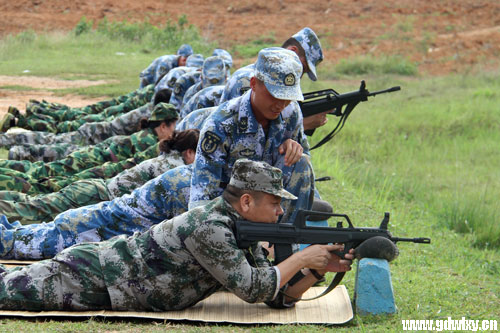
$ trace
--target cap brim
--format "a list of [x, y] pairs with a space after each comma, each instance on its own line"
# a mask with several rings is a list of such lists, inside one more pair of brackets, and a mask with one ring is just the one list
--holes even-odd
[[284, 189], [280, 189], [282, 190], [268, 191], [263, 191], [266, 193], [274, 195], [284, 199], [295, 200], [299, 199], [294, 195]]
[[315, 66], [311, 61], [307, 60], [308, 65], [309, 69], [308, 76], [312, 81], [317, 81], [317, 77], [316, 70]]
[[304, 99], [301, 89], [299, 85], [293, 86], [280, 86], [269, 84], [271, 83], [264, 82], [267, 89], [272, 96], [278, 99], [286, 100], [299, 101], [303, 101]]
[[281, 191], [280, 189], [278, 196], [285, 199], [295, 200], [299, 199], [297, 197], [284, 189], [282, 189]]

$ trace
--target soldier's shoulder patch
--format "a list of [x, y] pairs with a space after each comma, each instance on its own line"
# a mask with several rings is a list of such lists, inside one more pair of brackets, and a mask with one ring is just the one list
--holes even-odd
[[220, 137], [215, 133], [210, 131], [205, 132], [205, 133], [201, 142], [201, 148], [203, 152], [209, 154], [213, 153], [221, 142], [222, 141]]

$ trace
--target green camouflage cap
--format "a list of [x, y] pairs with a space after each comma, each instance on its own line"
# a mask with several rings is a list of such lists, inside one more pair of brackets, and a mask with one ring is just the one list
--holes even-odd
[[300, 87], [300, 78], [302, 74], [303, 67], [298, 56], [292, 51], [278, 47], [264, 48], [259, 52], [257, 61], [255, 65], [255, 77], [264, 83], [267, 89], [272, 96], [278, 99], [287, 100], [296, 100], [301, 101], [304, 99]]
[[229, 184], [237, 188], [244, 190], [250, 190], [263, 192], [287, 199], [295, 200], [298, 198], [283, 188], [283, 182], [282, 171], [278, 168], [269, 165], [268, 163], [260, 161], [254, 161], [247, 159], [240, 159], [235, 162], [232, 171], [232, 175]]
[[187, 57], [192, 54], [193, 54], [193, 50], [192, 47], [188, 44], [182, 44], [177, 51], [177, 55]]
[[162, 102], [157, 104], [156, 104], [149, 119], [149, 121], [160, 121], [172, 119], [177, 119], [179, 118], [178, 113], [176, 109], [172, 104]]
[[319, 39], [313, 30], [307, 27], [305, 27], [294, 35], [292, 37], [300, 43], [303, 48], [305, 52], [307, 63], [310, 70], [308, 73], [309, 78], [314, 81], [317, 81], [316, 66], [323, 60], [323, 56], [322, 49]]

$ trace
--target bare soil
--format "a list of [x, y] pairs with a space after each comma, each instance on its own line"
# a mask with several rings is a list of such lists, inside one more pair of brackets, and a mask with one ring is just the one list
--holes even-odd
[[[469, 71], [478, 67], [497, 70], [500, 59], [500, 0], [310, 0], [305, 1], [291, 0], [175, 0], [144, 0], [140, 1], [128, 0], [42, 0], [0, 0], [0, 35], [15, 34], [27, 29], [38, 31], [70, 31], [83, 16], [96, 22], [106, 17], [110, 20], [147, 21], [160, 26], [169, 20], [176, 22], [181, 15], [186, 14], [189, 23], [196, 25], [207, 39], [216, 40], [221, 48], [245, 43], [258, 39], [266, 38], [278, 44], [306, 25], [313, 28], [319, 36], [325, 50], [325, 63], [334, 64], [341, 59], [362, 55], [396, 54], [406, 56], [418, 63], [420, 73], [427, 75], [437, 75]], [[44, 98], [54, 99], [46, 94]], [[25, 92], [14, 92], [21, 95]]]

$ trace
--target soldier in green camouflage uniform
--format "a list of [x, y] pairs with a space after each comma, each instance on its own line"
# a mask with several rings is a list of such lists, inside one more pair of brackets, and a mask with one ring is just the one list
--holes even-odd
[[[316, 275], [330, 271], [345, 271], [350, 269], [352, 254], [346, 254], [347, 259], [342, 260], [329, 252], [342, 249], [342, 245], [313, 245], [293, 255], [276, 266], [272, 266], [267, 259], [267, 254], [258, 242], [245, 249], [238, 249], [233, 229], [235, 221], [245, 219], [256, 222], [274, 223], [282, 211], [280, 205], [281, 197], [294, 197], [283, 189], [281, 171], [264, 163], [245, 160], [235, 164], [234, 169], [235, 178], [231, 179], [229, 193], [202, 206], [154, 226], [144, 233], [137, 233], [130, 237], [118, 236], [104, 242], [79, 244], [64, 250], [53, 259], [9, 270], [0, 265], [0, 309], [33, 311], [52, 310], [94, 310], [101, 309], [147, 311], [159, 311], [178, 310], [192, 306], [219, 290], [228, 290], [249, 303], [262, 302], [280, 308], [294, 305], [282, 294], [280, 289], [293, 297], [298, 297], [317, 281]], [[287, 284], [292, 277], [304, 267], [303, 278], [292, 286]], [[312, 274], [308, 269], [316, 269]]]
[[[73, 120], [82, 115], [93, 114], [97, 114], [101, 112], [105, 109], [112, 106], [118, 105], [125, 102], [131, 98], [143, 93], [143, 89], [140, 88], [136, 90], [124, 95], [108, 100], [102, 101], [83, 107], [71, 107], [67, 105], [59, 103], [48, 102], [44, 100], [40, 101], [32, 100], [27, 104], [26, 111], [26, 115], [37, 114], [43, 114], [48, 115], [58, 120], [64, 121], [65, 120]], [[14, 109], [12, 113], [16, 114]]]
[[108, 161], [112, 161], [117, 162], [134, 156], [135, 153], [143, 151], [156, 144], [158, 140], [170, 138], [174, 131], [176, 120], [178, 119], [177, 112], [172, 105], [164, 103], [159, 103], [155, 107], [149, 120], [145, 122], [146, 129], [129, 136], [118, 136], [112, 137], [94, 146], [83, 148], [70, 154], [67, 158], [49, 163], [22, 161], [14, 161], [6, 160], [0, 161], [0, 174], [7, 175], [13, 174], [9, 169], [20, 171], [36, 179], [53, 176], [70, 175], [97, 165], [101, 165]]
[[56, 133], [61, 133], [75, 131], [82, 125], [89, 122], [109, 121], [120, 115], [137, 108], [151, 101], [154, 93], [154, 85], [149, 85], [142, 89], [124, 102], [107, 108], [96, 114], [82, 114], [74, 119], [64, 121], [60, 121], [48, 115], [37, 113], [24, 116], [18, 116], [20, 117], [15, 126], [35, 131], [42, 131]]
[[64, 176], [56, 176], [44, 178], [34, 178], [22, 172], [14, 170], [8, 170], [8, 175], [0, 174], [0, 199], [14, 201], [20, 196], [17, 194], [12, 194], [12, 192], [18, 192], [30, 195], [46, 194], [56, 192], [69, 185], [79, 180], [95, 178], [100, 178], [107, 179], [115, 176], [124, 170], [131, 168], [146, 160], [157, 157], [159, 153], [159, 144], [157, 143], [144, 151], [136, 153], [133, 157], [117, 162], [107, 162], [101, 165], [84, 170], [72, 175]]
[[[63, 104], [44, 101], [46, 100], [39, 101], [31, 99], [27, 105], [26, 110], [26, 115], [37, 114], [41, 114], [50, 115], [55, 113], [59, 113], [63, 115], [80, 114], [94, 114], [99, 113], [108, 107], [120, 104], [139, 93], [142, 89], [137, 89], [137, 90], [125, 95], [123, 95], [113, 99], [99, 102], [80, 108], [73, 108]], [[0, 122], [0, 132], [4, 132], [13, 127], [26, 127], [26, 117], [16, 107], [10, 106], [6, 115]]]
[[58, 160], [81, 148], [81, 146], [94, 145], [103, 141], [110, 137], [120, 135], [131, 135], [139, 130], [139, 124], [142, 119], [148, 119], [151, 115], [152, 110], [156, 104], [163, 102], [167, 103], [170, 98], [170, 92], [167, 90], [162, 90], [155, 94], [154, 101], [146, 104], [136, 109], [119, 116], [111, 121], [107, 121], [83, 124], [77, 131], [57, 134], [46, 132], [29, 132], [0, 134], [0, 145], [7, 146], [14, 144], [21, 144], [23, 145], [13, 146], [9, 151], [9, 160], [15, 160], [42, 161], [47, 162]]
[[154, 93], [154, 85], [146, 86], [141, 93], [129, 99], [125, 102], [118, 105], [109, 107], [97, 114], [92, 114], [69, 121], [57, 122], [41, 120], [35, 118], [27, 121], [27, 125], [32, 129], [36, 131], [47, 131], [57, 133], [75, 131], [82, 125], [89, 122], [108, 121], [114, 119], [115, 117], [137, 108], [151, 101]]
[[124, 171], [109, 180], [99, 179], [92, 179], [76, 181], [58, 192], [49, 194], [31, 197], [20, 193], [12, 194], [12, 200], [0, 200], [0, 213], [7, 217], [10, 222], [17, 220], [24, 224], [35, 223], [52, 220], [58, 214], [67, 210], [97, 203], [103, 201], [108, 201], [128, 193], [141, 186], [148, 181], [175, 167], [193, 162], [199, 135], [198, 129], [181, 132], [177, 132], [171, 140], [160, 145], [162, 152], [158, 157], [147, 160], [134, 167]]

